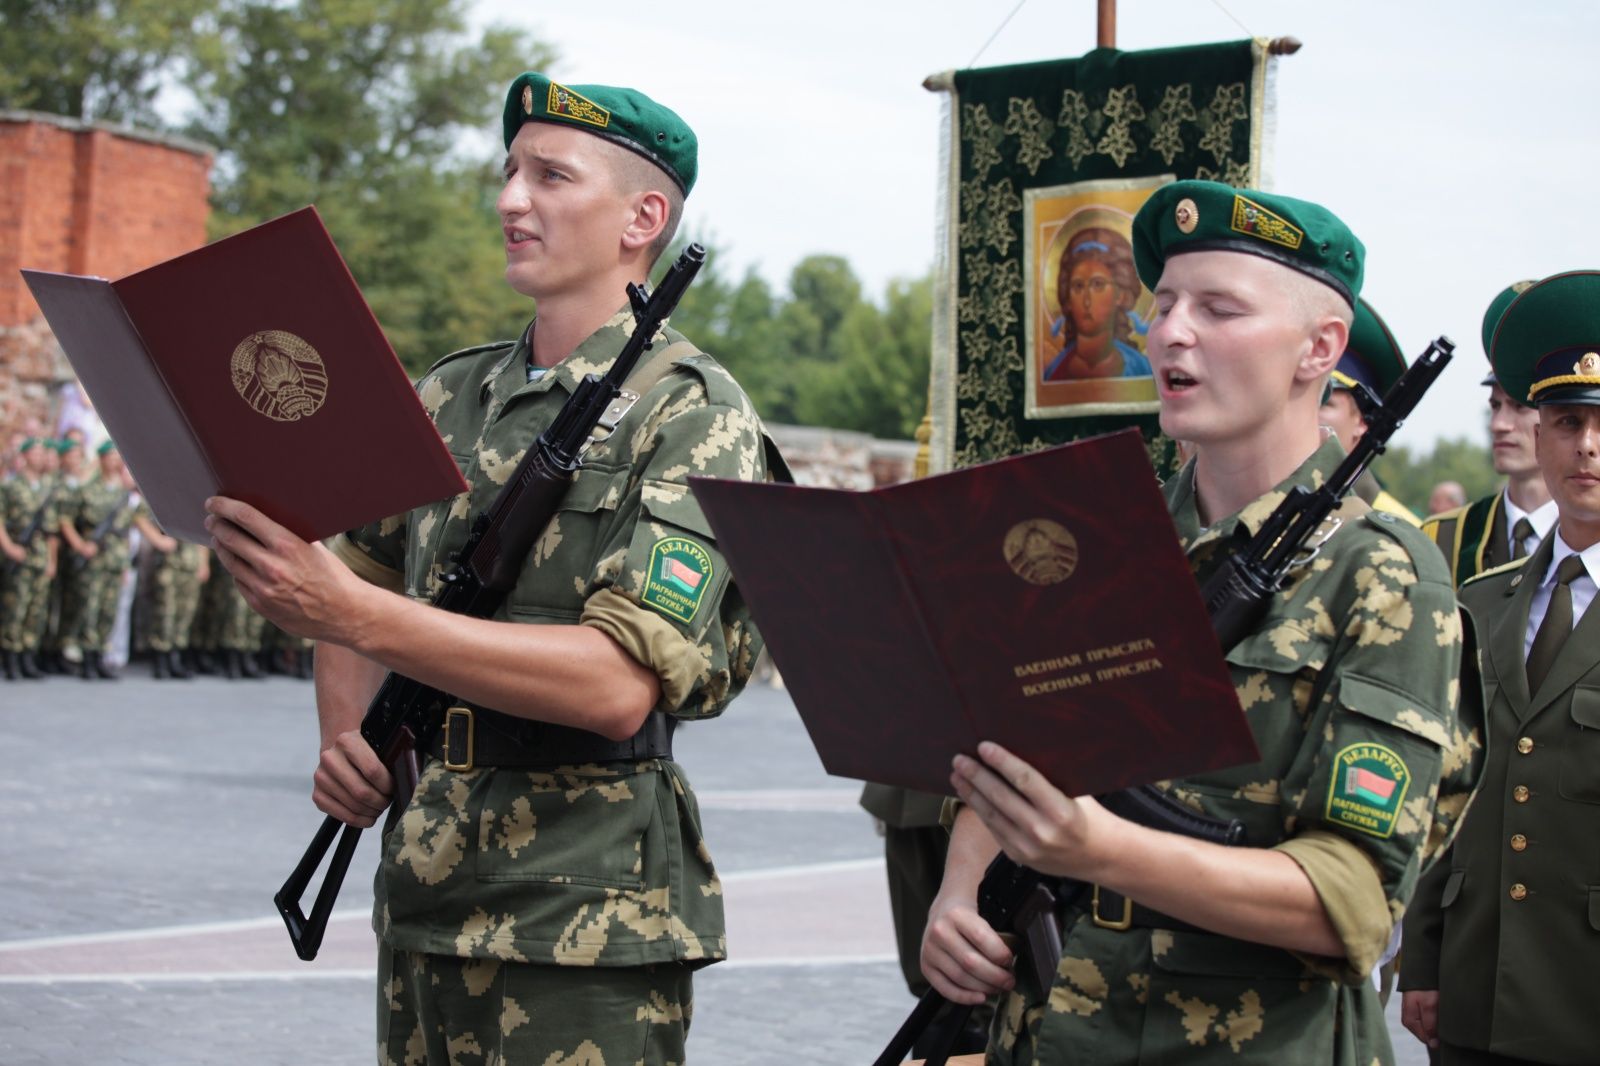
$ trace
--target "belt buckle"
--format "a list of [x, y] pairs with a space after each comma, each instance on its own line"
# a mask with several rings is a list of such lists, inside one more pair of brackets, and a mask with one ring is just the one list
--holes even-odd
[[453, 706], [446, 711], [443, 725], [444, 733], [443, 758], [446, 769], [457, 773], [474, 769], [474, 716], [471, 707]]
[[1132, 900], [1126, 896], [1122, 896], [1122, 917], [1118, 920], [1113, 920], [1102, 917], [1100, 910], [1100, 885], [1093, 885], [1091, 915], [1093, 922], [1097, 927], [1119, 931], [1125, 931], [1132, 927]]

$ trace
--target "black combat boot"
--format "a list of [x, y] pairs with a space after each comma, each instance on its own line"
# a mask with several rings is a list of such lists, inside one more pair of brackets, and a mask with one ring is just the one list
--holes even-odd
[[224, 673], [228, 679], [233, 680], [240, 679], [243, 675], [241, 654], [235, 650], [229, 649], [223, 652], [224, 664]]
[[191, 654], [194, 672], [203, 675], [212, 675], [219, 672], [218, 654], [212, 649], [192, 649]]
[[262, 679], [266, 677], [266, 673], [262, 668], [259, 654], [243, 651], [240, 655], [242, 676], [248, 679]]
[[181, 652], [174, 650], [165, 653], [168, 663], [168, 670], [172, 678], [184, 680], [192, 679], [193, 674], [185, 663]]
[[20, 654], [19, 665], [21, 676], [26, 679], [43, 679], [44, 674], [38, 667], [34, 653], [25, 651]]
[[16, 680], [19, 676], [19, 666], [17, 653], [6, 650], [0, 658], [3, 662], [3, 670], [6, 680]]
[[98, 676], [94, 666], [98, 653], [84, 650], [81, 654], [81, 661], [78, 672], [81, 678], [85, 680], [94, 680]]
[[167, 652], [155, 651], [153, 655], [153, 662], [152, 677], [157, 680], [166, 679], [169, 677]]

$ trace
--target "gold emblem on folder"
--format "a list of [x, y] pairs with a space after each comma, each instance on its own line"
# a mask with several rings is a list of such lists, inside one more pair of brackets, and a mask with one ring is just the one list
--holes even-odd
[[1075, 537], [1063, 526], [1049, 519], [1036, 518], [1016, 524], [1007, 532], [1003, 545], [1003, 554], [1009, 566], [1021, 579], [1035, 585], [1046, 586], [1064, 581], [1072, 575], [1078, 563], [1079, 551]]
[[237, 392], [253, 410], [276, 421], [291, 422], [314, 415], [324, 403], [328, 388], [328, 375], [322, 359], [313, 347], [300, 337], [284, 331], [270, 330], [249, 334], [234, 350], [230, 366], [231, 380]]

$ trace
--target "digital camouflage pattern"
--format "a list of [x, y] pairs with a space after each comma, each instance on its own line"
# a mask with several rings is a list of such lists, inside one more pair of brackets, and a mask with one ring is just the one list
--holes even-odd
[[252, 653], [260, 651], [265, 624], [264, 617], [251, 609], [227, 569], [219, 566], [214, 569], [221, 571], [217, 595], [218, 613], [217, 646], [229, 651]]
[[[406, 810], [388, 834], [376, 888], [375, 927], [395, 950], [576, 967], [630, 967], [676, 962], [698, 965], [725, 956], [721, 885], [701, 835], [695, 799], [681, 768], [667, 760], [566, 767], [547, 773], [486, 767], [455, 774], [430, 761]], [[739, 386], [713, 360], [683, 344], [684, 354], [605, 439], [593, 443], [561, 509], [535, 544], [496, 619], [539, 624], [593, 624], [661, 677], [661, 709], [683, 719], [719, 714], [750, 675], [761, 643], [685, 478], [694, 475], [757, 480], [767, 475], [766, 442], [760, 421]], [[419, 396], [471, 487], [471, 492], [338, 537], [332, 547], [358, 574], [427, 600], [468, 534], [469, 518], [487, 509], [535, 436], [551, 421], [583, 374], [604, 371], [624, 345], [633, 318], [622, 311], [557, 366], [528, 382], [526, 341], [466, 350], [439, 362], [418, 384]], [[690, 592], [651, 608], [652, 584], [668, 579]], [[657, 549], [668, 542], [695, 547], [668, 567]]]
[[[1341, 509], [1345, 519], [1309, 565], [1292, 573], [1259, 629], [1227, 653], [1231, 676], [1263, 757], [1259, 763], [1161, 784], [1175, 797], [1211, 817], [1244, 821], [1249, 845], [1282, 847], [1307, 871], [1347, 947], [1349, 959], [1314, 958], [1199, 931], [1101, 928], [1080, 914], [1066, 932], [1061, 965], [1047, 997], [1023, 985], [1002, 1000], [991, 1040], [991, 1063], [1325, 1063], [1360, 1066], [1393, 1061], [1386, 1028], [1369, 973], [1418, 882], [1419, 873], [1450, 841], [1483, 766], [1482, 718], [1476, 691], [1457, 713], [1462, 628], [1447, 568], [1420, 530], [1355, 503]], [[1343, 455], [1330, 440], [1281, 486], [1231, 517], [1202, 530], [1195, 507], [1192, 463], [1164, 489], [1184, 549], [1202, 582], [1223, 559], [1225, 547], [1253, 533], [1293, 485], [1319, 486]], [[1360, 902], [1375, 869], [1382, 887]]]
[[[618, 969], [577, 970], [477, 958], [469, 959], [380, 949], [378, 1012], [380, 1066], [421, 1066], [430, 1062], [459, 1066], [681, 1066], [685, 1061], [685, 1038], [693, 1008], [690, 973], [681, 966], [671, 965]], [[617, 1016], [638, 1017], [638, 1025], [618, 1027]]]
[[201, 545], [179, 542], [171, 553], [156, 552], [149, 579], [151, 590], [148, 641], [151, 650], [158, 652], [182, 651], [190, 645], [190, 631], [198, 609], [202, 590], [199, 571], [209, 549]]
[[39, 647], [49, 603], [50, 578], [48, 574], [50, 533], [59, 528], [58, 506], [49, 479], [31, 480], [21, 474], [0, 483], [0, 517], [10, 538], [18, 544], [36, 517], [40, 516], [38, 529], [27, 548], [28, 555], [21, 563], [11, 564], [7, 558], [0, 579], [0, 650], [11, 652], [32, 652]]

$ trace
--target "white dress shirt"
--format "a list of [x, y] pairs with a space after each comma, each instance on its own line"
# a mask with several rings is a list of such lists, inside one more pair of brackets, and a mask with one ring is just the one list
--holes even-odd
[[1570, 586], [1574, 629], [1594, 599], [1597, 588], [1597, 577], [1600, 573], [1600, 541], [1577, 554], [1561, 537], [1558, 528], [1555, 534], [1552, 559], [1531, 602], [1528, 626], [1525, 633], [1524, 650], [1525, 661], [1531, 649], [1534, 639], [1547, 611], [1555, 584], [1556, 572], [1561, 562], [1570, 555], [1579, 554], [1586, 572], [1573, 580]]
[[1555, 525], [1558, 517], [1558, 507], [1553, 499], [1531, 512], [1524, 511], [1511, 500], [1508, 490], [1502, 489], [1502, 506], [1505, 528], [1506, 539], [1513, 556], [1518, 555], [1513, 532], [1518, 519], [1527, 518], [1534, 531], [1534, 535], [1522, 544], [1522, 555], [1531, 555], [1539, 543]]

